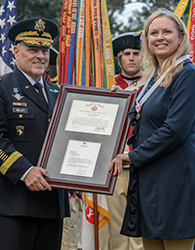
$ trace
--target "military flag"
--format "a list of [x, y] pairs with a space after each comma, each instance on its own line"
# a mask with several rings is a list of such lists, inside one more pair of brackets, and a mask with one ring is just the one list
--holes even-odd
[[58, 84], [69, 84], [81, 86], [88, 86], [104, 88], [111, 88], [111, 86], [115, 84], [115, 79], [114, 60], [113, 56], [111, 35], [106, 0], [63, 0], [61, 20], [59, 46], [59, 56], [58, 79]]
[[188, 22], [188, 26], [189, 38], [191, 45], [190, 58], [194, 64], [195, 62], [195, 12], [194, 14], [195, 8], [195, 0], [191, 0], [190, 13]]
[[[60, 30], [59, 49], [58, 83], [59, 84], [68, 84], [80, 86], [104, 88], [111, 88], [111, 86], [115, 84], [115, 78], [114, 59], [112, 47], [112, 42], [108, 14], [106, 0], [63, 0]], [[83, 249], [88, 249], [93, 250], [95, 246], [94, 239], [94, 208], [93, 195], [90, 193], [84, 193], [84, 209], [83, 224], [82, 228], [83, 232], [82, 237], [82, 241]], [[106, 225], [109, 221], [109, 214], [105, 195], [98, 195], [97, 199], [98, 201], [98, 229], [100, 229]]]

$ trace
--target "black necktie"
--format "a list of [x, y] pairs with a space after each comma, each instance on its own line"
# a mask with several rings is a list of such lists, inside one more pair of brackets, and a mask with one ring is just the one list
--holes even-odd
[[38, 91], [41, 97], [44, 101], [47, 105], [47, 103], [45, 97], [43, 93], [43, 89], [42, 91], [43, 85], [39, 82], [38, 82], [34, 84], [34, 86]]

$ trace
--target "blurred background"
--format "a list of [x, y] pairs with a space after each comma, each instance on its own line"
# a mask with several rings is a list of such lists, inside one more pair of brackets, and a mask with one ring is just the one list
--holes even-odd
[[[111, 31], [112, 37], [124, 32], [138, 31], [143, 29], [143, 24], [149, 15], [155, 10], [159, 8], [165, 8], [169, 10], [174, 11], [180, 0], [143, 0], [139, 1], [131, 0], [107, 0], [108, 11]], [[62, 5], [63, 0], [17, 0], [17, 9], [18, 21], [28, 18], [37, 17], [41, 17], [48, 18], [52, 20], [57, 23], [60, 29]], [[190, 5], [189, 3], [182, 18], [186, 25], [188, 18]], [[56, 71], [55, 66], [50, 66], [49, 72], [52, 77], [56, 77]], [[59, 42], [58, 37], [54, 43], [54, 48], [58, 50]], [[116, 74], [118, 70], [116, 65]], [[0, 0], [0, 5], [2, 2]]]

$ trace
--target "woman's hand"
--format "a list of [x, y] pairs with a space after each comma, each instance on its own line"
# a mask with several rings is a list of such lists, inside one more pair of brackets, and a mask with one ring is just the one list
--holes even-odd
[[114, 174], [114, 176], [117, 175], [118, 172], [118, 175], [120, 175], [123, 169], [123, 166], [132, 164], [132, 162], [129, 157], [128, 154], [129, 153], [124, 153], [126, 154], [118, 154], [112, 161], [109, 168], [109, 172], [114, 168], [113, 176]]

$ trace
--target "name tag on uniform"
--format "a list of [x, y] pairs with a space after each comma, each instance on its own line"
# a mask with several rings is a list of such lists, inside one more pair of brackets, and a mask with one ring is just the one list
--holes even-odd
[[13, 107], [13, 113], [28, 113], [28, 108], [20, 107]]

